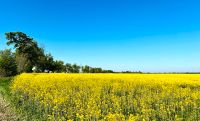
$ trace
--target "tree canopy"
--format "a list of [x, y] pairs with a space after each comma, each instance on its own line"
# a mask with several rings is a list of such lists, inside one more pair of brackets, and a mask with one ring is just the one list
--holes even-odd
[[8, 46], [13, 45], [14, 51], [8, 50], [8, 49], [0, 51], [0, 75], [3, 76], [10, 76], [18, 74], [25, 72], [53, 72], [62, 73], [60, 72], [69, 73], [113, 73], [113, 71], [111, 70], [105, 70], [99, 67], [91, 67], [87, 65], [83, 66], [78, 65], [74, 63], [75, 64], [65, 63], [64, 61], [60, 60], [55, 60], [53, 56], [49, 53], [45, 53], [45, 50], [38, 45], [37, 41], [36, 41], [31, 37], [22, 32], [8, 32], [4, 34], [6, 35], [7, 43]]
[[31, 38], [25, 34], [21, 32], [7, 32], [9, 33], [5, 33], [7, 41], [7, 45], [14, 45], [14, 47], [16, 50], [16, 56], [18, 56], [19, 61], [17, 61], [18, 63], [21, 61], [22, 57], [25, 62], [23, 64], [27, 66], [23, 66], [22, 72], [32, 72], [32, 69], [33, 67], [38, 65], [41, 56], [44, 56], [44, 50], [38, 46], [37, 42], [32, 39], [34, 38]]

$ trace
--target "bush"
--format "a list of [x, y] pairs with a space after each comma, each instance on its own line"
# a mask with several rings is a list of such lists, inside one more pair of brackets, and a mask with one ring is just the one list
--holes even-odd
[[4, 77], [13, 76], [17, 74], [17, 65], [15, 60], [15, 56], [14, 53], [12, 53], [10, 49], [8, 49], [0, 51], [0, 77]]

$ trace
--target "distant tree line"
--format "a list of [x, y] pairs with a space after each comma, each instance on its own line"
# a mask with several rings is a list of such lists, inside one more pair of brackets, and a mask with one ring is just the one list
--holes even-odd
[[63, 61], [59, 60], [55, 60], [53, 56], [49, 53], [45, 53], [44, 49], [40, 47], [39, 46], [37, 42], [35, 40], [24, 33], [20, 32], [7, 32], [9, 33], [5, 33], [7, 41], [7, 45], [9, 46], [11, 45], [14, 49], [15, 51], [13, 52], [9, 49], [1, 50], [0, 53], [0, 76], [12, 76], [25, 72], [29, 73], [34, 72], [53, 72], [62, 73], [60, 72], [69, 73], [81, 73], [79, 72], [86, 73], [113, 73], [113, 71], [111, 70], [105, 70], [101, 68], [91, 67], [87, 65], [83, 66], [80, 66], [76, 64], [64, 63]]
[[120, 73], [136, 73], [140, 74], [144, 72], [138, 71], [123, 71], [121, 72], [117, 72]]

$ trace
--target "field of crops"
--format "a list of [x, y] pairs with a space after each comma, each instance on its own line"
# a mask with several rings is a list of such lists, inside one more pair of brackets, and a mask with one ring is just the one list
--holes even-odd
[[170, 121], [177, 120], [200, 120], [200, 75], [196, 74], [191, 75], [181, 74], [21, 74], [14, 79], [11, 89], [15, 100], [14, 101], [16, 106], [21, 109], [24, 109], [28, 112], [34, 115], [41, 120], [69, 120], [80, 121], [84, 120], [88, 121], [103, 120], [113, 121], [115, 120], [120, 121], [127, 120], [132, 121], [166, 120]]

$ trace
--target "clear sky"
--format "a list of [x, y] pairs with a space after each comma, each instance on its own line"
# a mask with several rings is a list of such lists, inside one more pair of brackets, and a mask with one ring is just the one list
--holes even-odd
[[87, 64], [92, 66], [101, 67], [105, 69], [112, 69], [117, 71], [126, 70], [159, 72], [157, 71], [200, 71], [200, 0], [0, 0], [0, 49], [4, 49], [7, 48], [4, 33], [12, 31], [21, 31], [36, 39], [40, 45], [45, 48], [46, 52], [50, 52], [56, 59], [60, 59], [70, 63], [75, 63], [83, 65]]

